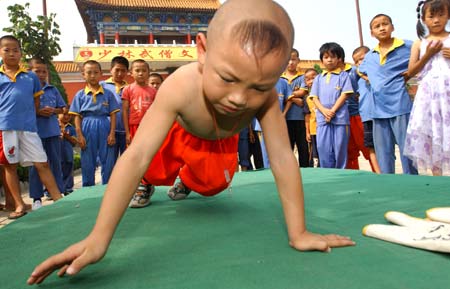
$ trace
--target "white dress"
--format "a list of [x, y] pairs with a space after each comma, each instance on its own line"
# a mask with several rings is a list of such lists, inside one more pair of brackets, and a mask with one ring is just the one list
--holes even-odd
[[[450, 59], [444, 58], [441, 52], [434, 55], [426, 64], [418, 76], [418, 88], [411, 113], [406, 136], [404, 154], [413, 161], [415, 167], [420, 171], [438, 169], [442, 170], [442, 175], [450, 176]], [[420, 52], [420, 58], [425, 52], [429, 41], [425, 39], [421, 41]], [[444, 47], [450, 47], [450, 35], [444, 41]]]

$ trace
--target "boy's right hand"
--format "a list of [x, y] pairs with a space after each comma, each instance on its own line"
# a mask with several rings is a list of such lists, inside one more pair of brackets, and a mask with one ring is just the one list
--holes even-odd
[[311, 232], [306, 231], [301, 234], [295, 238], [289, 241], [290, 246], [297, 250], [302, 251], [314, 251], [314, 250], [326, 252], [330, 252], [332, 247], [337, 247], [354, 246], [355, 242], [348, 237], [334, 234], [323, 235], [311, 233]]
[[36, 267], [26, 282], [30, 285], [39, 284], [42, 282], [55, 270], [59, 269], [58, 276], [61, 277], [67, 273], [69, 275], [75, 275], [85, 267], [90, 264], [95, 263], [102, 259], [106, 252], [107, 246], [101, 246], [98, 241], [91, 239], [89, 237], [81, 241], [72, 245], [62, 252], [50, 257]]

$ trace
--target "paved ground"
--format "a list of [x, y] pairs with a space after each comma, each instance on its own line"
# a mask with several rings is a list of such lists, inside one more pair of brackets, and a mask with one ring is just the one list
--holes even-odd
[[[10, 212], [4, 210], [0, 210], [0, 228], [14, 221], [7, 218]], [[30, 204], [33, 202], [29, 197], [27, 184], [22, 184], [22, 196], [26, 204]], [[81, 173], [78, 169], [74, 174], [74, 190], [81, 188]], [[360, 169], [362, 170], [371, 171], [371, 169], [368, 160], [367, 162], [361, 155], [359, 159]], [[398, 153], [397, 151], [396, 173], [402, 173], [401, 165], [399, 161]], [[101, 181], [99, 168], [96, 173], [96, 182], [98, 185]], [[52, 201], [45, 200], [45, 196], [43, 200], [43, 205], [49, 205], [54, 202]], [[3, 195], [0, 199], [0, 203], [4, 204], [4, 200]], [[31, 208], [27, 213], [32, 213]]]
[[[14, 221], [10, 219], [9, 221], [8, 216], [10, 213], [10, 211], [0, 210], [0, 228], [12, 222]], [[21, 186], [22, 196], [26, 204], [30, 204], [31, 206], [32, 200], [29, 196], [28, 189], [28, 185], [26, 182], [25, 184], [21, 183]], [[82, 187], [81, 176], [81, 172], [82, 171], [78, 170], [74, 172], [74, 190], [78, 189]], [[101, 183], [100, 170], [97, 170], [96, 175], [96, 184], [97, 184]], [[47, 200], [44, 196], [43, 200], [43, 204], [44, 206], [49, 205], [53, 203], [53, 201]], [[0, 203], [4, 205], [4, 199], [3, 194], [0, 199]], [[28, 213], [32, 213], [31, 208], [28, 212]]]

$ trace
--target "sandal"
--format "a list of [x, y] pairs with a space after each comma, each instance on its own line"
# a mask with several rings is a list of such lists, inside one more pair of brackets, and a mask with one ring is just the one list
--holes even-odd
[[181, 182], [179, 182], [173, 186], [168, 190], [167, 195], [173, 200], [180, 200], [184, 199], [188, 196], [191, 191], [190, 189]]
[[141, 183], [140, 183], [130, 203], [129, 207], [134, 208], [140, 208], [145, 207], [151, 204], [150, 199], [153, 194], [155, 189], [153, 185], [145, 185]]
[[12, 212], [8, 215], [8, 219], [13, 220], [18, 219], [26, 215], [27, 213], [27, 212], [23, 210], [24, 211], [16, 212], [17, 211]]

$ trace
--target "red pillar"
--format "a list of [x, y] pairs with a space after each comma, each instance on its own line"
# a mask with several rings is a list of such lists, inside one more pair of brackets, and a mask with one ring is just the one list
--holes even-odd
[[186, 36], [186, 44], [190, 44], [191, 42], [191, 35], [189, 31], [188, 34]]
[[100, 44], [105, 44], [105, 36], [104, 32], [100, 32]]
[[154, 36], [152, 32], [150, 32], [149, 35], [149, 44], [153, 44], [154, 42]]
[[120, 43], [119, 40], [119, 32], [115, 32], [115, 41], [118, 45]]

